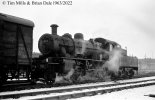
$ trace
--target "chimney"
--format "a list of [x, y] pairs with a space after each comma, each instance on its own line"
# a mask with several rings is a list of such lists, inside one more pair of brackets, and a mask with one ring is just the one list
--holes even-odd
[[51, 28], [52, 35], [57, 35], [57, 29], [58, 25], [57, 24], [53, 24], [50, 26]]

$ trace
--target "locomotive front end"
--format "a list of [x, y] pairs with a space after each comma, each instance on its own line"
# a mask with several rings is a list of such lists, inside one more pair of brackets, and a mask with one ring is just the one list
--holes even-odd
[[57, 29], [58, 25], [54, 24], [51, 25], [52, 30], [52, 34], [49, 34], [47, 33], [41, 36], [38, 43], [38, 47], [40, 51], [43, 55], [53, 56], [57, 57], [55, 56], [61, 57], [65, 57], [67, 53], [68, 54], [73, 55], [74, 53], [74, 42], [71, 36], [69, 36], [71, 35], [67, 33], [62, 36], [57, 35]]
[[40, 51], [43, 55], [55, 54], [56, 53], [60, 50], [59, 43], [60, 45], [59, 40], [60, 42], [59, 37], [57, 34], [57, 29], [58, 25], [54, 24], [51, 25], [52, 30], [52, 34], [47, 33], [42, 35], [39, 40], [38, 45], [38, 47]]
[[43, 55], [49, 55], [47, 54], [57, 53], [55, 52], [59, 51], [60, 47], [59, 49], [59, 43], [58, 39], [60, 39], [56, 37], [58, 36], [54, 36], [50, 34], [46, 33], [47, 34], [42, 35], [40, 39], [39, 40], [38, 47], [40, 51]]

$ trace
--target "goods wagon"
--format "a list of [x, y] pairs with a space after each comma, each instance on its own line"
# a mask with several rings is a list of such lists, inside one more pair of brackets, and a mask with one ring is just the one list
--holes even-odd
[[[34, 24], [32, 21], [25, 19], [20, 18], [5, 14], [1, 14], [0, 12], [0, 65], [1, 69], [0, 71], [1, 75], [0, 80], [3, 81], [10, 77], [11, 78], [17, 77], [19, 78], [20, 73], [25, 74], [26, 72], [27, 77], [29, 76], [31, 63], [32, 63], [32, 56], [33, 38], [33, 30]], [[25, 73], [22, 73], [23, 72]]]

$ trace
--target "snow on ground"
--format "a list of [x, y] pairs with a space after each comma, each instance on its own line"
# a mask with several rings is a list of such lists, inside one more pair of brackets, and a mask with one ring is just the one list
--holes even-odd
[[[117, 87], [131, 86], [129, 85], [122, 85], [124, 86], [119, 85], [121, 86], [116, 86], [106, 87], [100, 88], [90, 89], [86, 89], [79, 91], [72, 91], [72, 93], [71, 92], [59, 93], [43, 94], [45, 95], [30, 96], [22, 97], [18, 99], [15, 100], [23, 100], [36, 99], [38, 100], [42, 98], [47, 98], [55, 96], [60, 96], [61, 94], [61, 96], [73, 94], [76, 93], [82, 93], [90, 91], [89, 92], [91, 91], [98, 90], [108, 89], [113, 88], [117, 88], [115, 87], [119, 88]], [[144, 95], [146, 95], [153, 94], [151, 93], [147, 94]], [[14, 98], [11, 98], [7, 100], [11, 100]], [[148, 82], [142, 82], [145, 83], [150, 83]], [[141, 83], [136, 83], [139, 84], [143, 84]], [[114, 99], [115, 100], [120, 100], [118, 99]], [[112, 100], [112, 99], [108, 99], [108, 100]], [[123, 100], [125, 99], [120, 99]], [[133, 100], [135, 99], [130, 99]]]
[[[154, 86], [146, 87], [139, 88], [135, 89], [121, 90], [123, 91], [114, 92], [101, 95], [94, 96], [90, 97], [86, 97], [75, 99], [78, 100], [88, 100], [86, 99], [95, 100], [93, 99], [101, 100], [101, 99], [103, 100], [103, 98], [106, 100], [150, 100], [155, 99], [155, 98], [147, 97], [149, 96], [145, 96], [143, 95], [155, 94], [155, 84]], [[20, 91], [13, 91], [14, 93], [29, 92], [37, 91], [42, 90], [50, 90], [60, 88], [68, 88], [68, 86], [64, 87], [58, 87], [39, 89], [26, 90]], [[155, 79], [155, 75], [154, 77], [148, 77], [136, 79], [127, 80], [123, 80], [117, 81], [119, 83], [125, 82], [138, 81], [150, 79]], [[91, 86], [92, 84], [84, 84], [82, 85], [74, 85], [71, 87], [81, 87], [86, 85], [89, 86], [89, 85]], [[101, 82], [103, 83], [98, 83], [99, 84], [111, 84], [116, 82]], [[0, 94], [8, 94], [13, 92], [1, 92]], [[22, 100], [25, 98], [23, 96]], [[41, 96], [45, 96], [47, 95], [43, 95]], [[10, 99], [12, 100], [11, 97]], [[27, 100], [26, 97], [25, 99]], [[96, 84], [97, 86], [97, 82]], [[19, 99], [21, 99], [20, 97]]]
[[155, 100], [155, 97], [150, 97], [145, 95], [154, 94], [155, 94], [155, 85], [152, 86], [149, 86], [137, 88], [124, 90], [115, 92], [108, 93], [104, 94], [99, 94], [94, 96], [80, 97], [82, 98], [68, 99], [71, 100]]
[[[90, 86], [95, 85], [100, 85], [98, 84], [102, 85], [113, 84], [116, 82], [97, 82], [99, 83], [94, 83], [84, 84], [78, 85], [66, 86], [58, 87], [44, 88], [36, 89], [24, 90], [16, 91], [4, 92], [0, 92], [0, 95], [11, 94], [13, 93], [14, 94], [22, 93], [29, 92], [39, 91], [48, 90], [63, 89], [65, 89], [71, 87], [73, 88], [78, 87]], [[125, 80], [116, 81], [119, 83], [128, 82], [132, 82], [146, 80], [151, 79], [155, 79], [155, 76], [150, 77], [138, 78], [135, 79]]]

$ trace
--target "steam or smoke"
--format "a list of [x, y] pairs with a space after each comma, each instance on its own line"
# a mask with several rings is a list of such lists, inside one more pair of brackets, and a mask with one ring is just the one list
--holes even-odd
[[56, 74], [55, 83], [61, 83], [62, 80], [64, 80], [64, 77], [60, 76], [57, 75], [59, 74]]
[[[86, 74], [84, 76], [80, 74], [78, 74], [78, 77], [76, 81], [79, 82], [92, 81], [90, 82], [95, 81], [106, 81], [110, 80], [110, 74], [108, 73], [112, 72], [116, 75], [119, 69], [120, 60], [122, 56], [122, 52], [121, 49], [116, 48], [109, 52], [107, 51], [101, 51], [103, 52], [107, 55], [109, 55], [109, 60], [104, 63], [105, 64], [98, 66], [100, 65], [94, 65], [95, 67], [93, 68], [96, 68], [92, 71], [86, 71]], [[57, 74], [55, 81], [57, 83], [72, 83], [73, 81], [71, 77], [72, 77], [72, 74], [73, 76], [75, 72], [75, 68], [73, 67], [74, 65], [72, 64], [68, 65], [66, 64], [67, 69], [68, 67], [71, 68], [67, 75], [63, 76], [58, 76]], [[82, 44], [82, 53], [84, 53], [86, 48], [86, 42], [83, 41]], [[101, 60], [103, 56], [104, 55], [100, 56], [100, 60]]]
[[109, 81], [110, 80], [110, 76], [109, 76], [107, 71], [105, 71], [107, 70], [101, 67], [97, 67], [92, 71], [88, 71], [85, 76], [80, 76], [78, 80], [80, 82], [86, 82], [90, 81], [91, 82], [104, 81]]
[[[92, 71], [87, 71], [85, 75], [84, 76], [80, 75], [78, 76], [77, 81], [77, 82], [94, 81], [109, 81], [110, 79], [110, 74], [108, 73], [112, 72], [116, 75], [119, 69], [120, 60], [122, 56], [121, 50], [119, 49], [114, 49], [114, 50], [110, 52], [106, 52], [109, 56], [110, 57], [108, 61], [107, 61], [102, 65], [101, 66], [97, 65], [93, 68], [96, 68]], [[71, 69], [66, 76], [59, 76], [57, 75], [55, 82], [58, 83], [71, 83], [74, 81], [71, 78], [75, 71], [76, 70], [72, 67]]]
[[74, 71], [73, 67], [68, 73], [67, 75], [63, 76], [58, 76], [58, 73], [56, 76], [55, 83], [71, 83], [72, 82], [71, 77], [73, 75]]
[[86, 47], [87, 41], [80, 39], [79, 40], [80, 44], [78, 45], [81, 46], [81, 49], [77, 49], [76, 53], [79, 54], [84, 54], [86, 50]]
[[81, 39], [82, 47], [81, 54], [85, 54], [84, 53], [86, 49], [86, 43], [87, 45], [86, 41], [82, 40]]
[[111, 80], [111, 76], [110, 76], [112, 72], [115, 76], [116, 75], [119, 73], [117, 73], [119, 69], [120, 62], [121, 56], [122, 58], [122, 53], [121, 49], [115, 49], [110, 52], [107, 51], [103, 53], [106, 53], [110, 57], [108, 61], [107, 61], [101, 66], [96, 65], [95, 68], [95, 70], [88, 72], [87, 72], [85, 76], [80, 76], [78, 81], [89, 81], [87, 80], [92, 81], [101, 81], [101, 80], [103, 81], [107, 81]]
[[70, 80], [71, 76], [71, 74], [72, 76], [75, 70], [72, 68], [64, 78]]
[[110, 71], [117, 72], [118, 72], [120, 63], [120, 60], [122, 56], [121, 50], [119, 49], [115, 49], [111, 51], [109, 57], [109, 61], [106, 62], [103, 66], [103, 67], [107, 67]]

